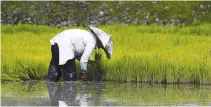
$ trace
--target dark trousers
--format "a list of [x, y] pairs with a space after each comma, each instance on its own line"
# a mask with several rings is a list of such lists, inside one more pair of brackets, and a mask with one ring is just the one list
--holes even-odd
[[68, 60], [64, 65], [58, 65], [59, 63], [59, 49], [58, 44], [54, 44], [56, 45], [52, 45], [51, 48], [52, 58], [49, 66], [47, 78], [49, 79], [47, 80], [53, 81], [57, 81], [61, 75], [62, 77], [63, 75], [63, 79], [66, 81], [73, 81], [77, 80], [77, 71], [76, 66], [75, 59]]

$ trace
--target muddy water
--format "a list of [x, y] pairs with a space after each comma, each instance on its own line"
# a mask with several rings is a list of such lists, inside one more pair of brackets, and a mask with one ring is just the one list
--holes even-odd
[[189, 105], [187, 106], [194, 105], [198, 106], [200, 105], [211, 106], [211, 85], [169, 85], [147, 84], [128, 83], [108, 82], [67, 82], [69, 83], [60, 82], [56, 83], [43, 81], [32, 81], [30, 82], [15, 82], [1, 83], [1, 105], [4, 106], [50, 106], [54, 105], [65, 106], [122, 106], [131, 105], [135, 106], [146, 105], [165, 105], [169, 106], [182, 105]]

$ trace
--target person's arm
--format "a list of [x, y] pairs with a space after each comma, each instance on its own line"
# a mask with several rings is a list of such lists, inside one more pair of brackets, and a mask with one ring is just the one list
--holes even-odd
[[[90, 60], [89, 58], [88, 63], [89, 64], [94, 64], [96, 62], [94, 60]], [[76, 56], [76, 58], [79, 62], [81, 58], [80, 56]]]
[[88, 43], [85, 47], [84, 53], [82, 55], [80, 61], [81, 70], [82, 72], [86, 72], [87, 70], [87, 65], [90, 57], [95, 47], [95, 43]]

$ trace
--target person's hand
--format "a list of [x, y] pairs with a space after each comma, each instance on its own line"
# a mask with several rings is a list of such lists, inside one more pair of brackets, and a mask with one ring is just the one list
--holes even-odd
[[80, 80], [85, 81], [89, 80], [88, 79], [87, 74], [86, 72], [81, 72], [80, 75]]

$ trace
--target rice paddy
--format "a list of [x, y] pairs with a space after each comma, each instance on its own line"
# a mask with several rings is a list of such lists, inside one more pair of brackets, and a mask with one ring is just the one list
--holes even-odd
[[[205, 24], [205, 25], [182, 27], [149, 26], [135, 25], [116, 25], [98, 26], [102, 29], [112, 35], [114, 46], [113, 56], [112, 56], [111, 60], [107, 60], [102, 50], [100, 50], [102, 54], [102, 60], [100, 65], [103, 71], [103, 80], [111, 81], [129, 81], [144, 82], [167, 83], [187, 83], [210, 84], [211, 80], [211, 25]], [[2, 25], [1, 32], [1, 51], [2, 49], [1, 58], [1, 80], [29, 80], [33, 79], [40, 80], [44, 78], [47, 72], [51, 57], [49, 40], [58, 33], [66, 29], [72, 28], [74, 27], [63, 28], [59, 28], [40, 25], [23, 25], [20, 24], [16, 25]], [[90, 65], [88, 69], [90, 73], [93, 66]], [[94, 53], [90, 59], [94, 59]], [[83, 29], [88, 29], [85, 27], [79, 27]]]

